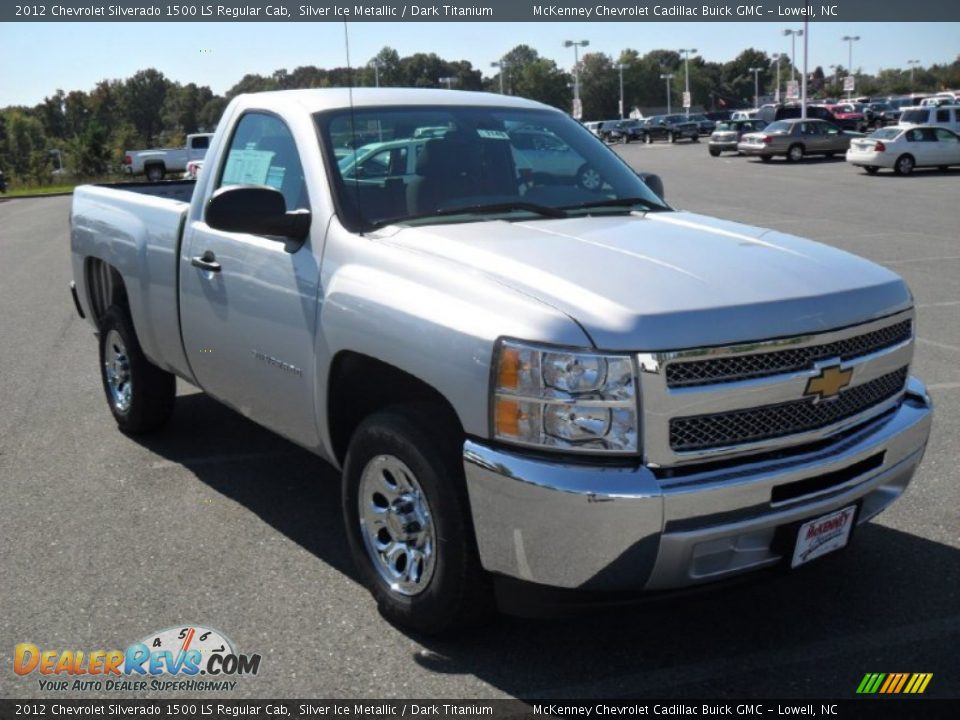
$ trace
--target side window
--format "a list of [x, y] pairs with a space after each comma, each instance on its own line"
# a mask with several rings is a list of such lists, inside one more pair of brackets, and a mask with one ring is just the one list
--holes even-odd
[[309, 208], [303, 171], [298, 152], [292, 135], [283, 121], [274, 116], [256, 112], [252, 112], [243, 116], [236, 127], [228, 152], [218, 187], [242, 184], [264, 185], [275, 188], [283, 194], [288, 210]]
[[201, 136], [192, 138], [192, 149], [201, 150], [205, 150], [209, 148], [209, 143], [210, 139], [209, 136]]
[[936, 132], [937, 140], [941, 142], [951, 143], [955, 143], [960, 142], [960, 138], [955, 135], [944, 129], [937, 129]]
[[936, 122], [950, 122], [950, 110], [936, 110]]

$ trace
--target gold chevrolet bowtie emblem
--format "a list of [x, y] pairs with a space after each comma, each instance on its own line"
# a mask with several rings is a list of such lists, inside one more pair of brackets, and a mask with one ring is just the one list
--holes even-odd
[[805, 396], [816, 395], [820, 400], [834, 397], [839, 394], [840, 390], [850, 384], [853, 372], [852, 368], [841, 370], [839, 366], [832, 366], [821, 370], [820, 374], [809, 379], [804, 392]]

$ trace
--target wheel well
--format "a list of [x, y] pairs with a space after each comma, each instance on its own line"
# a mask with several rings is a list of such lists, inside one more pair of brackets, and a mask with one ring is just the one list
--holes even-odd
[[428, 405], [437, 415], [437, 427], [463, 435], [463, 429], [458, 416], [449, 401], [437, 390], [415, 376], [377, 359], [359, 353], [343, 351], [333, 359], [328, 384], [327, 420], [335, 456], [340, 463], [344, 462], [350, 439], [358, 425], [370, 414], [394, 405]]
[[101, 321], [108, 308], [114, 305], [119, 305], [129, 310], [129, 303], [124, 283], [121, 275], [115, 268], [99, 258], [87, 258], [85, 264], [85, 272], [88, 304], [97, 327], [101, 326]]

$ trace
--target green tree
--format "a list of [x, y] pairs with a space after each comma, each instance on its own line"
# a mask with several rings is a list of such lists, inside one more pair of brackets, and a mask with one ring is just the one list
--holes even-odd
[[161, 111], [170, 84], [163, 74], [153, 68], [139, 71], [126, 81], [123, 88], [123, 108], [124, 118], [134, 126], [147, 145], [152, 145], [161, 128]]

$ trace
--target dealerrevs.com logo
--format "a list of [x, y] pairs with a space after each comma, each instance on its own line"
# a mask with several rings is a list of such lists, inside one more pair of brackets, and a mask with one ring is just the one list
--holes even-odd
[[237, 654], [231, 641], [219, 631], [200, 626], [185, 626], [171, 628], [151, 634], [122, 650], [75, 650], [42, 649], [30, 642], [15, 645], [14, 670], [18, 676], [38, 675], [39, 688], [43, 691], [106, 691], [135, 692], [148, 690], [163, 691], [222, 691], [235, 689], [238, 676], [256, 676], [260, 668], [261, 654]]

